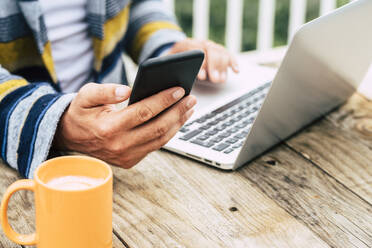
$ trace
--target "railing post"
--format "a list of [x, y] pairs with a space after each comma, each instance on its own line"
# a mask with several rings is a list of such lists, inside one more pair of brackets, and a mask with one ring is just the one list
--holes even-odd
[[274, 30], [275, 12], [275, 0], [260, 0], [259, 7], [258, 27], [257, 44], [257, 49], [260, 50], [267, 50], [271, 48], [272, 48], [273, 44]]
[[208, 37], [209, 25], [209, 0], [194, 0], [193, 3], [193, 37], [199, 39], [207, 39]]
[[242, 27], [243, 13], [243, 0], [228, 0], [227, 3], [226, 27], [225, 39], [228, 50], [234, 53], [238, 53], [241, 51], [242, 41], [242, 31], [243, 25]]
[[320, 15], [322, 15], [326, 14], [336, 8], [337, 4], [337, 1], [335, 0], [321, 0], [320, 5]]
[[163, 1], [166, 5], [169, 10], [173, 12], [171, 13], [175, 13], [175, 8], [174, 1], [176, 0], [163, 0]]
[[289, 20], [288, 37], [288, 43], [291, 41], [298, 28], [303, 24], [305, 23], [306, 11], [306, 5], [307, 1], [305, 0], [291, 0], [290, 5], [290, 16]]

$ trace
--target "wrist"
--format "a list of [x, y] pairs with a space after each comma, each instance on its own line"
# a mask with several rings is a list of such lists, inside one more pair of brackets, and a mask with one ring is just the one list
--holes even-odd
[[55, 150], [60, 151], [64, 151], [69, 150], [68, 148], [66, 136], [65, 134], [66, 130], [65, 131], [67, 124], [68, 114], [67, 114], [69, 107], [67, 107], [64, 113], [63, 113], [57, 126], [53, 141], [52, 145], [52, 149]]

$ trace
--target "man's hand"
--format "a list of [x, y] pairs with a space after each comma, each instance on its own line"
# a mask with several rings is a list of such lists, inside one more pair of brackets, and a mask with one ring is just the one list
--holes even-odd
[[129, 98], [131, 91], [129, 87], [112, 84], [98, 84], [90, 83], [81, 88], [81, 89], [64, 114], [58, 127], [54, 143], [57, 149], [78, 151], [96, 157], [123, 168], [129, 168], [135, 165], [149, 153], [162, 147], [176, 134], [179, 129], [193, 113], [192, 107], [196, 104], [196, 97], [188, 96], [181, 100], [185, 93], [183, 89], [179, 87], [169, 89], [120, 110], [116, 109], [114, 104], [122, 102]]
[[196, 49], [201, 50], [205, 53], [205, 58], [200, 71], [199, 70], [198, 79], [201, 80], [209, 80], [214, 83], [221, 83], [226, 81], [227, 77], [227, 70], [230, 66], [234, 72], [237, 73], [239, 72], [238, 65], [236, 59], [222, 46], [211, 41], [203, 41], [192, 39], [185, 39], [185, 40], [178, 42], [174, 44], [169, 53], [172, 54]]

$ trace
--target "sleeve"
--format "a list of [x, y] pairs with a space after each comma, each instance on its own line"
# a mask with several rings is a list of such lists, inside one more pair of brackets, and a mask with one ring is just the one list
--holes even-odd
[[126, 35], [124, 44], [126, 52], [128, 53], [135, 62], [140, 63], [151, 57], [159, 53], [164, 47], [167, 48], [177, 42], [186, 38], [186, 36], [177, 23], [174, 14], [170, 11], [168, 11], [162, 0], [137, 0], [132, 2], [130, 9], [130, 13], [128, 29]]
[[36, 83], [30, 83], [20, 77], [11, 74], [6, 70], [0, 66], [0, 150], [2, 160], [10, 166], [18, 170], [23, 177], [32, 178], [34, 171], [38, 165], [47, 159], [58, 123], [61, 116], [75, 95], [73, 94], [63, 94], [56, 91], [51, 84], [42, 82]]

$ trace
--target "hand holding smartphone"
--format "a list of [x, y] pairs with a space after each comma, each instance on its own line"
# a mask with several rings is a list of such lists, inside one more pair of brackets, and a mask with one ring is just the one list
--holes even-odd
[[150, 59], [140, 64], [139, 68], [132, 91], [128, 106], [169, 88], [180, 86], [185, 90], [185, 96], [189, 95], [196, 78], [204, 59], [204, 53], [198, 49], [186, 52]]

